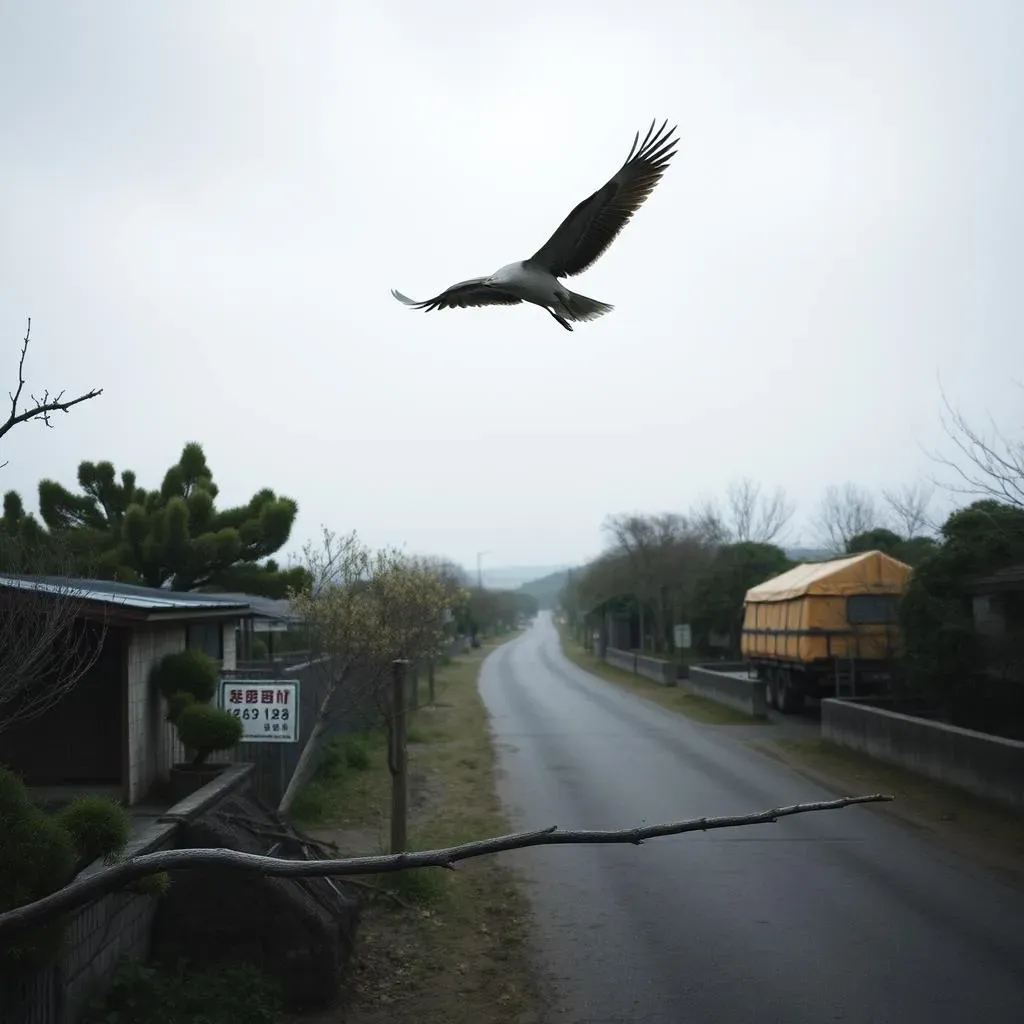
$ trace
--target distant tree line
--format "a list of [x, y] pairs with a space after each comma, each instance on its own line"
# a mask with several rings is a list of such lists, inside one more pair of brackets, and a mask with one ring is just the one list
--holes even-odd
[[[656, 654], [672, 651], [674, 624], [691, 623], [696, 652], [709, 653], [714, 649], [738, 657], [744, 595], [749, 588], [791, 568], [795, 564], [783, 545], [796, 508], [781, 487], [769, 492], [757, 481], [742, 479], [730, 484], [724, 503], [706, 502], [687, 511], [656, 514], [622, 513], [610, 516], [603, 525], [608, 544], [600, 556], [574, 573], [561, 596], [561, 607], [573, 617], [607, 602], [638, 617], [641, 645]], [[864, 489], [851, 483], [826, 488], [815, 522], [822, 557], [879, 549], [914, 566], [938, 546], [932, 536], [928, 512], [933, 490], [920, 484], [885, 494], [879, 503]], [[725, 638], [724, 646], [712, 644], [714, 638]]]
[[[955, 481], [944, 488], [966, 502], [937, 524], [931, 512], [936, 485], [918, 482], [878, 495], [852, 482], [826, 487], [814, 521], [820, 547], [813, 560], [880, 549], [915, 569], [901, 605], [904, 675], [909, 686], [933, 699], [950, 721], [989, 731], [1024, 735], [1024, 592], [1003, 600], [1005, 627], [997, 638], [980, 634], [974, 616], [972, 580], [1014, 566], [1024, 568], [1024, 442], [980, 433], [948, 406], [947, 430], [959, 456], [935, 460], [955, 472]], [[769, 493], [751, 479], [731, 484], [724, 504], [706, 503], [684, 512], [611, 515], [604, 524], [607, 546], [597, 558], [570, 573], [559, 606], [577, 626], [589, 610], [604, 609], [628, 613], [639, 625], [639, 647], [664, 656], [673, 650], [673, 624], [691, 623], [695, 654], [738, 657], [745, 591], [796, 565], [782, 545], [795, 508], [781, 488]]]

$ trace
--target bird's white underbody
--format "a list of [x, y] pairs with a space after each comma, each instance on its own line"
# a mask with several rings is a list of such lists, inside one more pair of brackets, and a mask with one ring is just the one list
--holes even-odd
[[531, 303], [544, 309], [566, 330], [573, 331], [570, 321], [590, 321], [614, 309], [610, 304], [570, 291], [558, 278], [578, 275], [599, 258], [657, 184], [674, 153], [674, 128], [665, 133], [666, 121], [655, 134], [653, 122], [638, 150], [639, 132], [625, 163], [605, 185], [575, 207], [545, 244], [530, 258], [505, 265], [489, 276], [472, 279], [453, 285], [433, 298], [418, 303], [392, 288], [392, 296], [407, 305], [425, 310]]
[[552, 273], [526, 259], [503, 266], [483, 282], [486, 287], [494, 287], [545, 309], [566, 327], [565, 319], [592, 319], [612, 309], [611, 305], [593, 300], [570, 291]]

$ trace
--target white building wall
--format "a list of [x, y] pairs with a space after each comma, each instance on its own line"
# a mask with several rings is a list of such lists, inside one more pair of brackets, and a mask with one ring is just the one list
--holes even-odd
[[223, 624], [223, 657], [221, 666], [224, 671], [234, 671], [237, 667], [237, 647], [236, 638], [237, 622], [231, 621]]
[[133, 630], [129, 640], [128, 673], [129, 804], [134, 804], [143, 799], [157, 780], [167, 778], [172, 753], [168, 748], [170, 741], [177, 745], [172, 728], [165, 720], [166, 704], [150, 681], [150, 674], [154, 665], [167, 654], [185, 649], [185, 624], [152, 625], [144, 624]]
[[[141, 625], [132, 631], [129, 641], [128, 667], [129, 803], [134, 804], [145, 798], [154, 783], [167, 780], [172, 765], [185, 759], [185, 750], [178, 740], [176, 730], [166, 719], [166, 702], [150, 682], [150, 674], [154, 665], [167, 654], [186, 649], [186, 623]], [[237, 664], [235, 632], [237, 623], [233, 620], [223, 623], [223, 656], [221, 667], [225, 670], [234, 670]]]

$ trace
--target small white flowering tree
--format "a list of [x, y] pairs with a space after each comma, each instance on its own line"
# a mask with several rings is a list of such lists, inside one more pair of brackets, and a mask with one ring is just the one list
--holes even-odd
[[405, 849], [407, 788], [405, 736], [404, 663], [435, 655], [444, 638], [446, 614], [454, 597], [450, 583], [428, 560], [413, 558], [394, 548], [371, 552], [354, 532], [341, 538], [325, 528], [320, 546], [307, 545], [304, 554], [311, 581], [306, 589], [292, 596], [293, 607], [306, 623], [316, 650], [323, 659], [325, 683], [318, 697], [317, 717], [278, 810], [287, 813], [337, 709], [357, 700], [372, 705], [388, 732], [388, 763], [392, 778], [392, 851]]

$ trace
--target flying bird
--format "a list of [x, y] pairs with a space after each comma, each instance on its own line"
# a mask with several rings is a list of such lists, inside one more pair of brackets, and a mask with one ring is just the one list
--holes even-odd
[[503, 266], [491, 275], [457, 283], [431, 299], [416, 302], [392, 288], [392, 295], [406, 305], [424, 310], [518, 304], [524, 301], [543, 307], [566, 330], [573, 331], [570, 322], [590, 321], [614, 309], [613, 305], [570, 291], [558, 279], [577, 275], [596, 262], [657, 185], [675, 152], [674, 126], [666, 132], [666, 120], [655, 134], [653, 121], [641, 145], [638, 132], [624, 164], [608, 182], [573, 209], [545, 244], [530, 258]]

